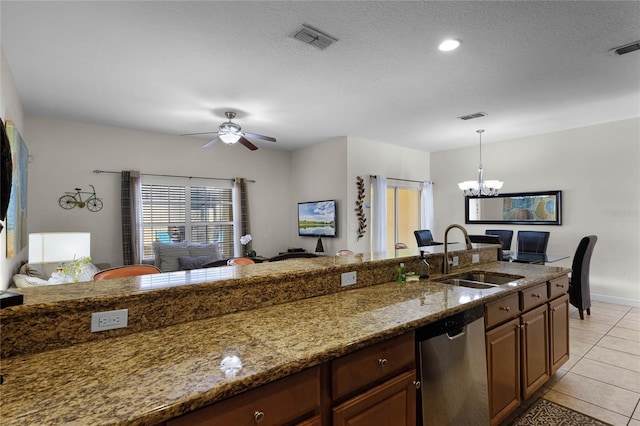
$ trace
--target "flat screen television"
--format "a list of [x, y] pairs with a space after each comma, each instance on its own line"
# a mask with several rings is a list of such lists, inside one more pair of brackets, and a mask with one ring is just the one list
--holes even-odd
[[336, 212], [336, 200], [325, 200], [321, 201], [304, 202], [298, 203], [298, 224], [299, 236], [320, 237], [337, 237]]

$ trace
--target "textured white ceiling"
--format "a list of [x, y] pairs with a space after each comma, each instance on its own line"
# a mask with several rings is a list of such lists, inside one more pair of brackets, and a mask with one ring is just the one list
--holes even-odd
[[[430, 151], [436, 151], [477, 144], [476, 128], [486, 128], [485, 143], [640, 116], [640, 51], [619, 57], [609, 49], [640, 39], [640, 1], [606, 1], [419, 1], [232, 1], [132, 1], [128, 2], [72, 1], [4, 1], [0, 2], [2, 44], [27, 114], [172, 134], [212, 131], [224, 120], [224, 110], [238, 111], [235, 121], [247, 131], [277, 137], [278, 143], [255, 141], [259, 147], [293, 149], [339, 136], [349, 136]], [[305, 22], [339, 39], [334, 45], [323, 51], [291, 39], [290, 35]], [[457, 51], [442, 53], [436, 46], [448, 36], [464, 41]], [[489, 116], [464, 122], [457, 116], [483, 111]]]

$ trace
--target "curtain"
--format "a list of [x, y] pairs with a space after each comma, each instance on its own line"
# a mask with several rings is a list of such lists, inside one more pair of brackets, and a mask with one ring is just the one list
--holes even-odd
[[422, 186], [421, 195], [421, 207], [420, 211], [421, 217], [420, 216], [421, 229], [427, 229], [433, 231], [434, 229], [434, 213], [433, 190], [433, 182], [425, 181]]
[[377, 252], [386, 251], [387, 241], [386, 242], [387, 226], [387, 178], [382, 176], [374, 176], [372, 182], [373, 201], [372, 218], [372, 252]]
[[234, 178], [233, 199], [233, 204], [234, 224], [238, 225], [234, 227], [234, 251], [236, 257], [241, 257], [252, 251], [252, 241], [243, 246], [240, 242], [240, 237], [250, 234], [250, 227], [249, 210], [248, 197], [247, 180], [244, 178]]
[[140, 171], [121, 171], [121, 205], [122, 227], [123, 260], [125, 265], [142, 264], [144, 243], [143, 238], [142, 201]]

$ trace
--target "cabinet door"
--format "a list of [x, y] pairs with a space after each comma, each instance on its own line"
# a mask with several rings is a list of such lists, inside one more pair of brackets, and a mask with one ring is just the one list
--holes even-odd
[[522, 396], [525, 400], [530, 396], [546, 382], [550, 378], [549, 357], [549, 330], [547, 308], [545, 304], [521, 316], [521, 326], [522, 330], [521, 334], [522, 372]]
[[333, 409], [333, 426], [416, 426], [416, 371], [412, 370], [397, 376], [341, 404]]
[[486, 342], [489, 396], [489, 410], [492, 426], [498, 424], [503, 420], [516, 408], [520, 405], [520, 319], [516, 318], [486, 333]]
[[550, 333], [550, 352], [551, 374], [554, 374], [569, 358], [569, 296], [565, 294], [549, 303]]

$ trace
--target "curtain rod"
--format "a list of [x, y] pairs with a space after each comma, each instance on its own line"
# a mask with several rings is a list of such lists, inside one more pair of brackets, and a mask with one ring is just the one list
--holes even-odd
[[[388, 179], [400, 181], [410, 182], [419, 183], [424, 183], [425, 181], [420, 181], [414, 180], [398, 178], [388, 177], [386, 178]], [[379, 176], [375, 175], [370, 175], [370, 178], [376, 178]], [[431, 181], [426, 181], [426, 182], [433, 184], [435, 183]]]
[[[200, 179], [219, 180], [234, 181], [234, 178], [224, 178], [208, 177], [186, 176], [175, 175], [159, 174], [154, 174], [142, 173], [140, 174], [145, 176], [166, 177], [182, 178], [193, 179]], [[121, 172], [111, 171], [98, 170], [97, 169], [92, 172], [98, 174], [102, 173], [121, 174]], [[253, 180], [247, 179], [247, 182], [255, 183], [257, 181]]]

